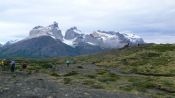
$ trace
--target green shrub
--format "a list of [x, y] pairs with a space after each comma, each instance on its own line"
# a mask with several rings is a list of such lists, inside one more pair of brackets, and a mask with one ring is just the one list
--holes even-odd
[[71, 71], [71, 72], [65, 74], [64, 76], [71, 76], [79, 74], [79, 73], [75, 71]]
[[15, 78], [16, 78], [16, 74], [13, 74], [12, 77]]
[[72, 80], [71, 78], [65, 78], [63, 79], [64, 83], [65, 84], [70, 84]]
[[91, 85], [91, 87], [95, 88], [96, 89], [104, 89], [104, 86], [102, 84], [99, 83]]
[[98, 78], [98, 81], [103, 82], [107, 82], [116, 81], [116, 78], [110, 77], [102, 77]]
[[77, 68], [82, 69], [83, 69], [83, 66], [77, 66]]
[[130, 85], [123, 85], [125, 86], [120, 86], [119, 89], [126, 91], [132, 91], [134, 88]]
[[27, 70], [27, 74], [32, 74], [32, 70]]
[[86, 77], [93, 79], [97, 78], [96, 77], [95, 75], [86, 75]]
[[60, 75], [58, 73], [54, 72], [53, 72], [50, 74], [51, 76], [60, 77]]
[[118, 74], [117, 76], [115, 73], [108, 73], [109, 77], [118, 78], [120, 78]]
[[85, 85], [90, 85], [95, 84], [95, 80], [91, 80], [87, 79], [89, 80], [84, 80], [83, 83]]
[[42, 67], [40, 68], [48, 69], [49, 68], [53, 68], [53, 65], [49, 63], [46, 63], [38, 65]]
[[173, 86], [174, 84], [175, 83], [171, 80], [164, 80], [163, 83], [164, 85], [169, 86]]
[[100, 83], [99, 83], [94, 80], [85, 80], [84, 79], [83, 84], [91, 87], [97, 89], [103, 89], [105, 87]]
[[154, 83], [156, 82], [152, 79], [146, 78], [142, 79], [132, 78], [131, 79], [127, 80], [133, 84], [131, 85], [139, 91], [145, 91], [147, 89], [155, 88], [156, 86]]
[[102, 75], [108, 72], [106, 71], [108, 70], [102, 69], [100, 70], [99, 70], [97, 74]]

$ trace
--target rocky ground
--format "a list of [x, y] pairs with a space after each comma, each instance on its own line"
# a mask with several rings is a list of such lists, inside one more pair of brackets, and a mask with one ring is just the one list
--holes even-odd
[[76, 86], [70, 85], [65, 85], [61, 83], [60, 84], [58, 80], [53, 77], [49, 75], [41, 73], [35, 73], [29, 74], [25, 72], [21, 72], [19, 71], [14, 73], [6, 72], [1, 72], [0, 75], [0, 98], [146, 98], [146, 97], [138, 95], [122, 93], [118, 93], [110, 92], [98, 89], [93, 89]]

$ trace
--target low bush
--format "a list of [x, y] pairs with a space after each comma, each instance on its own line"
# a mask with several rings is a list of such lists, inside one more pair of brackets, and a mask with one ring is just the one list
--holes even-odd
[[79, 74], [79, 73], [75, 71], [71, 71], [71, 72], [65, 74], [64, 76], [71, 76]]
[[87, 77], [93, 79], [97, 78], [96, 77], [95, 75], [84, 75]]
[[64, 83], [65, 84], [70, 84], [72, 80], [71, 78], [65, 78], [63, 79]]
[[83, 69], [83, 66], [77, 66], [77, 68], [82, 69]]
[[51, 76], [60, 77], [60, 75], [58, 73], [54, 72], [53, 72], [50, 74]]
[[101, 83], [97, 82], [94, 80], [84, 80], [83, 83], [85, 85], [87, 85], [93, 88], [98, 89], [103, 89], [104, 87]]

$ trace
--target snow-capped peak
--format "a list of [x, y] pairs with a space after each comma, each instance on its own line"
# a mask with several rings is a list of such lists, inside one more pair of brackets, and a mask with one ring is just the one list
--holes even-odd
[[124, 46], [129, 43], [131, 45], [140, 44], [138, 43], [142, 44], [144, 43], [143, 39], [136, 35], [129, 33], [131, 34], [126, 34], [117, 32], [109, 31], [102, 31], [98, 30], [98, 31], [91, 33], [93, 34], [87, 35], [86, 36], [85, 41], [86, 43], [89, 42], [104, 48], [120, 48]]
[[54, 24], [52, 24], [47, 27], [51, 27], [53, 29], [59, 29], [58, 24], [55, 20], [53, 23]]
[[70, 46], [74, 47], [74, 43], [76, 39], [76, 38], [72, 39], [69, 39], [71, 40], [65, 39], [63, 39], [63, 43], [64, 43]]
[[77, 27], [74, 27], [70, 28], [70, 29], [79, 34], [82, 34], [81, 29], [80, 31]]
[[43, 36], [50, 36], [55, 39], [63, 40], [63, 36], [61, 31], [58, 26], [58, 24], [59, 23], [55, 22], [54, 23], [46, 27], [42, 26], [37, 26], [32, 29], [29, 34], [29, 38], [33, 38]]
[[135, 44], [143, 44], [144, 43], [143, 39], [139, 36], [133, 33], [125, 32], [120, 33], [122, 34], [127, 38], [129, 39], [130, 43], [130, 44], [134, 45]]
[[69, 29], [65, 32], [65, 37], [64, 38], [68, 40], [70, 40], [83, 36], [84, 34], [83, 35], [81, 31], [76, 28], [78, 27], [73, 27]]

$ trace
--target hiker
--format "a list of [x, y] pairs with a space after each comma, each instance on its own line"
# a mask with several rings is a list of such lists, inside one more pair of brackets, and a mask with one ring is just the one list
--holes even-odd
[[66, 62], [68, 68], [70, 64], [70, 61], [68, 60]]
[[130, 43], [128, 43], [127, 46], [128, 48], [130, 45]]
[[138, 48], [140, 46], [139, 42], [138, 44]]
[[122, 48], [128, 48], [130, 45], [130, 43], [128, 43]]
[[4, 59], [3, 61], [2, 59], [0, 64], [3, 65], [4, 65]]
[[3, 72], [4, 61], [2, 59], [0, 63], [1, 69]]
[[5, 59], [4, 58], [1, 62], [2, 66], [2, 70], [5, 71], [9, 69], [9, 61]]
[[10, 68], [11, 72], [14, 72], [15, 70], [16, 62], [15, 61], [11, 61], [10, 66], [11, 64]]

